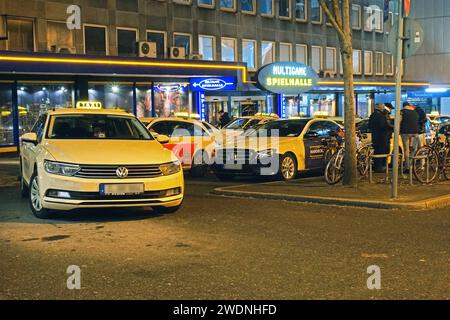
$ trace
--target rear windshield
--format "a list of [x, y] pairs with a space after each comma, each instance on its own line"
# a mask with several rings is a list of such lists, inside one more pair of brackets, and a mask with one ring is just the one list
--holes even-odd
[[76, 139], [121, 140], [153, 140], [152, 136], [137, 118], [108, 115], [58, 115], [51, 118], [47, 135], [47, 139]]

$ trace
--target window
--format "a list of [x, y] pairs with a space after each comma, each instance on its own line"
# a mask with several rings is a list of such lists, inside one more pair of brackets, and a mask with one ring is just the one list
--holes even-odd
[[232, 38], [222, 38], [221, 41], [221, 49], [222, 61], [235, 62], [237, 59], [237, 54], [236, 56], [237, 50], [236, 51], [237, 43], [236, 39]]
[[375, 63], [376, 71], [376, 75], [383, 75], [384, 71], [383, 58], [383, 52], [376, 52], [375, 57]]
[[295, 17], [297, 21], [306, 21], [307, 19], [307, 10], [306, 1], [308, 0], [295, 0]]
[[356, 30], [360, 30], [361, 28], [361, 6], [359, 5], [352, 4], [351, 20], [352, 28]]
[[274, 62], [275, 58], [275, 53], [274, 42], [264, 41], [262, 41], [261, 44], [261, 64], [264, 65]]
[[166, 33], [162, 31], [158, 31], [148, 30], [147, 33], [147, 41], [156, 43], [157, 53], [157, 57], [160, 58], [164, 58], [166, 53], [166, 42], [167, 44], [166, 37]]
[[249, 70], [254, 70], [257, 68], [256, 63], [256, 41], [254, 40], [243, 40], [242, 43], [242, 52], [243, 58], [242, 56], [242, 61], [246, 63]]
[[386, 56], [386, 75], [391, 76], [395, 75], [394, 74], [394, 58], [392, 54], [391, 53], [387, 53]]
[[232, 12], [236, 11], [236, 0], [220, 0], [220, 8], [225, 11], [232, 11]]
[[199, 51], [203, 56], [203, 60], [207, 60], [211, 61], [215, 60], [215, 37], [213, 36], [199, 35]]
[[259, 11], [262, 16], [268, 16], [272, 17], [274, 14], [274, 9], [273, 11], [274, 5], [274, 0], [260, 0], [258, 1], [259, 5]]
[[279, 3], [279, 17], [282, 18], [290, 19], [291, 17], [291, 0], [280, 0]]
[[312, 53], [311, 62], [311, 66], [317, 73], [321, 71], [323, 67], [323, 48], [318, 46], [312, 46], [311, 49], [311, 55]]
[[383, 12], [381, 9], [369, 7], [365, 7], [364, 10], [364, 30], [369, 32], [374, 31], [379, 32], [383, 32]]
[[292, 45], [289, 43], [280, 43], [280, 61], [292, 61]]
[[359, 75], [363, 74], [362, 73], [361, 54], [362, 56], [361, 50], [354, 49], [353, 52], [353, 70], [354, 74]]
[[47, 120], [47, 114], [43, 114], [39, 116], [39, 117], [31, 130], [31, 132], [32, 132], [36, 133], [38, 137], [38, 141], [41, 141], [44, 132], [44, 128]]
[[98, 55], [108, 55], [107, 45], [106, 26], [84, 25], [84, 44], [85, 54]]
[[185, 54], [188, 56], [190, 54], [191, 42], [191, 35], [189, 34], [178, 33], [174, 33], [173, 37], [174, 41], [174, 46], [178, 47], [182, 47], [185, 48]]
[[34, 23], [32, 19], [20, 18], [15, 18], [7, 17], [8, 31], [7, 50], [16, 51], [35, 51], [34, 36]]
[[66, 23], [64, 22], [51, 21], [47, 21], [47, 42], [48, 50], [52, 52], [59, 53], [76, 53], [75, 45], [74, 40], [74, 31], [68, 29]]
[[242, 13], [249, 14], [255, 14], [256, 12], [256, 5], [255, 0], [240, 0], [241, 9]]
[[311, 5], [311, 19], [312, 23], [318, 24], [322, 24], [322, 9], [320, 6], [319, 0], [312, 0], [310, 1]]
[[120, 109], [129, 112], [133, 112], [133, 84], [121, 83], [106, 84], [102, 83], [89, 83], [88, 97], [90, 101], [97, 101], [102, 102], [103, 108], [112, 109]]
[[117, 41], [118, 55], [121, 56], [136, 56], [136, 43], [138, 40], [138, 36], [137, 31], [136, 29], [118, 28], [117, 29]]
[[14, 144], [13, 121], [13, 115], [12, 92], [12, 84], [0, 84], [0, 146], [6, 145], [10, 145]]
[[209, 8], [213, 9], [215, 6], [215, 0], [198, 0], [198, 6], [200, 7]]
[[373, 75], [373, 52], [371, 51], [364, 51], [364, 74], [367, 75]]
[[296, 62], [306, 64], [304, 65], [308, 65], [308, 64], [307, 45], [299, 44], [297, 44], [296, 47]]
[[173, 117], [176, 113], [181, 112], [191, 112], [191, 106], [189, 102], [189, 83], [175, 83], [166, 82], [162, 83], [154, 83], [154, 91], [155, 103], [154, 107], [155, 113], [157, 117]]
[[325, 66], [326, 71], [331, 71], [335, 74], [337, 69], [336, 64], [336, 48], [331, 47], [327, 47], [326, 50], [326, 68]]
[[133, 12], [138, 12], [139, 10], [139, 5], [138, 0], [117, 0], [116, 4], [116, 8], [117, 10]]

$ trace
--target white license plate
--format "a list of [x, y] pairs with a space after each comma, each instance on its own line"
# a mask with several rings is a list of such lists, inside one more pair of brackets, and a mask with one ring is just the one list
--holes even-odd
[[144, 193], [144, 184], [101, 184], [99, 188], [100, 194], [108, 196], [109, 195], [115, 196], [126, 195], [136, 195]]
[[242, 164], [224, 164], [224, 170], [242, 170], [243, 166]]

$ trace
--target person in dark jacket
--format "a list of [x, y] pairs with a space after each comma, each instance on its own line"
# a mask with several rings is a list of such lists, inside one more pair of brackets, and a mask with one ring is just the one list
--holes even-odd
[[219, 112], [219, 127], [222, 128], [231, 121], [231, 119], [228, 113], [229, 112], [225, 112], [222, 110], [220, 111]]
[[425, 133], [425, 126], [427, 121], [427, 117], [425, 111], [420, 107], [416, 106], [415, 109], [419, 116], [419, 132], [420, 134]]
[[[386, 154], [390, 154], [390, 142], [392, 134], [392, 125], [389, 118], [390, 109], [386, 107], [384, 103], [379, 103], [369, 119], [369, 128], [372, 134], [372, 142], [374, 149], [374, 154], [379, 155]], [[384, 172], [386, 165], [386, 159], [378, 159], [378, 158], [374, 160], [374, 167], [375, 172]]]
[[406, 165], [406, 172], [409, 172], [410, 168], [411, 158], [410, 160], [411, 146], [413, 147], [413, 153], [415, 153], [421, 144], [419, 135], [420, 131], [420, 127], [419, 122], [420, 118], [418, 113], [415, 107], [407, 102], [404, 102], [402, 111], [401, 112], [401, 119], [400, 132], [403, 144], [403, 148], [405, 157]]

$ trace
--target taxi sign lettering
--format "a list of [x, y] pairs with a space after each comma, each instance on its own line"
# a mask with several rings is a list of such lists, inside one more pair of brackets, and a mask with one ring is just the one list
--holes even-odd
[[77, 101], [76, 108], [79, 109], [93, 109], [95, 110], [100, 109], [102, 108], [102, 104], [101, 102], [85, 101], [79, 101], [78, 103]]

